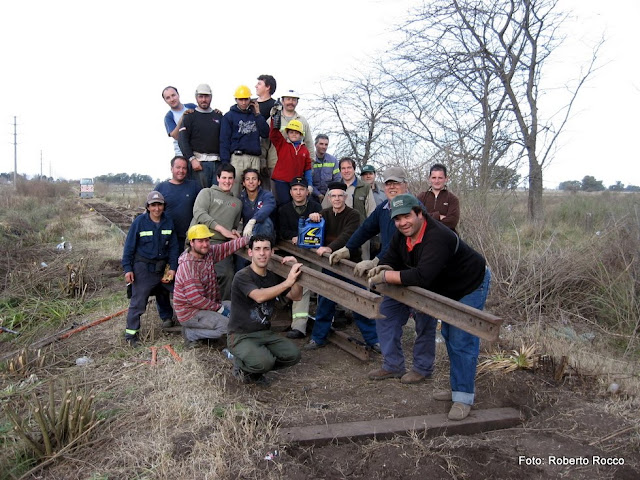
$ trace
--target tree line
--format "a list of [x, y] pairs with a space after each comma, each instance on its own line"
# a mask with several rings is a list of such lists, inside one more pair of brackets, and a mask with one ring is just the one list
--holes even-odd
[[[578, 192], [576, 191], [594, 192], [608, 190], [604, 185], [602, 180], [598, 180], [593, 176], [586, 175], [581, 181], [573, 180], [564, 181], [560, 183], [558, 189], [564, 191]], [[609, 191], [613, 191], [640, 192], [640, 186], [630, 185], [625, 186], [621, 181], [617, 181], [615, 185], [610, 185], [608, 188]]]

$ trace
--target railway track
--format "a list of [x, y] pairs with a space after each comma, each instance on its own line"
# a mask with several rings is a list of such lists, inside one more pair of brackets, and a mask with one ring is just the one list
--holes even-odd
[[116, 228], [124, 235], [126, 235], [134, 218], [141, 212], [132, 211], [123, 207], [115, 207], [106, 203], [93, 201], [84, 203], [87, 207], [92, 209]]

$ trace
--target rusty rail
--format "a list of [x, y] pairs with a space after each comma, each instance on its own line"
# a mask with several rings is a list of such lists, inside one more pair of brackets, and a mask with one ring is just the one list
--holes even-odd
[[[344, 306], [363, 315], [368, 318], [381, 318], [379, 311], [379, 307], [382, 299], [378, 294], [368, 291], [338, 279], [328, 276], [309, 267], [303, 266], [301, 270], [302, 274], [298, 278], [298, 283], [321, 295], [331, 299]], [[267, 267], [271, 271], [284, 278], [289, 274], [291, 264], [282, 264], [282, 257], [274, 253]], [[245, 251], [241, 249], [234, 253], [246, 259], [250, 260]]]
[[[426, 313], [488, 341], [498, 341], [502, 319], [484, 311], [473, 308], [419, 287], [410, 287], [391, 285], [377, 285], [375, 291], [401, 302], [421, 312]], [[353, 276], [354, 261], [342, 260], [336, 265], [329, 265], [328, 260], [329, 254], [320, 257], [313, 251], [300, 248], [282, 241], [277, 244], [277, 247], [301, 260], [321, 266], [325, 269], [331, 271], [368, 288], [367, 278]], [[349, 303], [345, 303], [345, 307], [350, 308]], [[316, 291], [312, 285], [311, 290]]]

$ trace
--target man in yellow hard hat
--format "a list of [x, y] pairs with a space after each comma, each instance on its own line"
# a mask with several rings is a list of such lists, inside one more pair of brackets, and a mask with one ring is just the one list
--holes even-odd
[[[269, 138], [269, 127], [265, 119], [260, 113], [259, 105], [255, 99], [251, 99], [251, 92], [248, 86], [242, 85], [236, 89], [234, 96], [236, 102], [223, 117], [221, 126], [220, 143], [221, 161], [230, 162], [235, 168], [237, 172], [243, 172], [246, 168], [260, 169], [261, 144], [260, 138]], [[241, 186], [239, 175], [237, 176], [232, 189], [233, 194], [238, 198]]]
[[237, 250], [245, 246], [250, 237], [241, 237], [224, 243], [212, 244], [210, 240], [215, 234], [205, 225], [197, 224], [190, 227], [186, 234], [190, 246], [179, 257], [174, 289], [174, 309], [182, 327], [186, 347], [195, 348], [200, 345], [198, 341], [202, 339], [213, 339], [218, 338], [227, 333], [231, 306], [229, 301], [222, 301], [214, 264], [231, 255]]

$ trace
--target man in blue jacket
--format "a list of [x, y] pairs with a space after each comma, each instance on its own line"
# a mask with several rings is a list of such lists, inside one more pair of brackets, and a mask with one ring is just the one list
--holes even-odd
[[[148, 194], [145, 206], [147, 212], [135, 218], [128, 232], [123, 251], [122, 264], [125, 274], [125, 279], [132, 287], [132, 294], [128, 311], [125, 338], [128, 344], [136, 348], [139, 343], [140, 317], [145, 311], [149, 295], [155, 295], [159, 315], [163, 323], [163, 327], [173, 325], [173, 310], [170, 303], [170, 291], [164, 286], [173, 281], [178, 265], [178, 242], [173, 222], [164, 212], [165, 200], [161, 193], [153, 191]], [[168, 264], [168, 270], [165, 275], [165, 268]]]
[[[402, 330], [408, 319], [410, 311], [409, 307], [385, 297], [385, 302], [392, 304], [407, 314], [399, 320], [387, 318], [377, 320], [376, 326], [383, 356], [383, 367], [369, 372], [368, 377], [372, 380], [382, 380], [392, 378], [401, 378], [401, 383], [412, 384], [423, 382], [432, 375], [435, 354], [435, 332], [438, 321], [430, 315], [420, 312], [413, 312], [416, 334], [421, 340], [413, 351], [413, 369], [407, 373], [404, 369], [404, 356], [401, 346], [396, 340], [402, 336]], [[330, 264], [338, 263], [340, 259], [356, 258], [360, 247], [367, 241], [379, 234], [381, 239], [381, 252], [371, 260], [363, 260], [355, 265], [354, 274], [361, 277], [369, 270], [377, 266], [380, 260], [385, 254], [397, 229], [391, 215], [390, 202], [397, 196], [407, 194], [408, 189], [406, 172], [400, 167], [390, 167], [383, 173], [384, 187], [387, 200], [383, 201], [355, 232], [349, 239], [344, 247], [331, 254]]]
[[[261, 143], [260, 138], [269, 138], [269, 127], [265, 119], [261, 114], [257, 101], [251, 99], [251, 92], [249, 87], [242, 85], [236, 89], [235, 94], [236, 104], [223, 116], [220, 135], [220, 154], [222, 162], [230, 162], [235, 168], [237, 173], [249, 168], [260, 170]], [[237, 176], [231, 192], [238, 198], [241, 186], [240, 180]]]
[[264, 235], [275, 237], [275, 230], [271, 217], [275, 210], [276, 206], [275, 196], [270, 192], [262, 188], [258, 170], [253, 168], [244, 169], [242, 176], [242, 184], [244, 188], [240, 196], [242, 203], [243, 236]]

